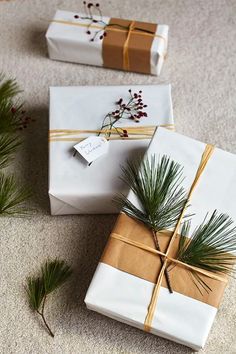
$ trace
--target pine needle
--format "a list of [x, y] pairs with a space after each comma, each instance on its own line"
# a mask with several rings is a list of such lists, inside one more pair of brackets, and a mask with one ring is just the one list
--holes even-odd
[[31, 277], [27, 279], [27, 291], [29, 303], [32, 310], [38, 311], [44, 298], [45, 294], [43, 283], [41, 278], [38, 277], [32, 278]]
[[23, 203], [30, 197], [31, 194], [28, 188], [23, 187], [19, 187], [15, 178], [13, 175], [7, 176], [0, 172], [0, 216], [5, 215], [16, 215], [21, 216], [25, 215], [28, 211]]
[[19, 127], [22, 107], [22, 103], [14, 98], [21, 92], [15, 80], [11, 79], [5, 80], [4, 76], [0, 73], [0, 133], [15, 133]]
[[[186, 237], [188, 236], [191, 224], [190, 221], [184, 223], [182, 228], [177, 257], [177, 259], [183, 262], [199, 268], [204, 269], [210, 272], [225, 275], [230, 275], [233, 271], [232, 267], [236, 262], [236, 228], [233, 224], [233, 220], [226, 214], [218, 214], [216, 209], [207, 221], [207, 216], [201, 225], [196, 228], [190, 238]], [[208, 285], [203, 281], [199, 274], [193, 272], [192, 274], [200, 287], [209, 289]]]
[[10, 133], [6, 133], [4, 134], [0, 134], [0, 169], [2, 169], [6, 167], [12, 162], [14, 154], [21, 143], [21, 139], [15, 135], [9, 134]]
[[62, 285], [68, 278], [72, 273], [71, 268], [67, 265], [66, 265], [64, 261], [56, 260], [52, 261], [47, 261], [43, 267], [41, 269], [42, 276], [45, 292], [47, 295], [49, 294]]
[[52, 261], [48, 260], [41, 268], [41, 272], [40, 276], [33, 277], [27, 278], [27, 292], [29, 304], [32, 310], [38, 313], [41, 317], [50, 335], [54, 338], [54, 335], [49, 326], [45, 318], [44, 312], [46, 300], [48, 295], [63, 285], [68, 279], [71, 275], [72, 271], [71, 267], [66, 264], [65, 261], [56, 259]]
[[149, 158], [147, 157], [143, 160], [140, 158], [134, 161], [128, 161], [127, 166], [122, 168], [123, 172], [123, 176], [122, 179], [134, 193], [140, 202], [141, 210], [136, 207], [126, 196], [121, 195], [116, 198], [116, 202], [122, 207], [122, 211], [127, 214], [127, 215], [140, 221], [156, 232], [165, 229], [174, 227], [186, 202], [186, 194], [184, 189], [180, 186], [183, 180], [181, 166], [165, 156], [158, 160], [157, 156], [155, 154]]

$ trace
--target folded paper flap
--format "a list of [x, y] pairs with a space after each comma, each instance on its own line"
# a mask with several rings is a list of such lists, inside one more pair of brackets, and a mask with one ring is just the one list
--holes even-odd
[[[102, 262], [128, 273], [149, 281], [155, 284], [157, 280], [161, 267], [160, 256], [129, 244], [123, 242], [111, 237], [110, 238], [101, 259]], [[203, 275], [199, 275], [208, 285], [212, 291], [201, 293], [195, 285], [190, 271], [178, 265], [170, 268], [169, 274], [172, 286], [174, 291], [208, 304], [217, 308], [219, 307], [224, 291], [226, 283], [208, 277]], [[137, 241], [154, 249], [155, 247], [151, 230], [150, 230], [141, 223], [129, 217], [124, 214], [120, 214], [114, 229], [113, 233], [121, 235], [131, 240]], [[166, 231], [158, 233], [158, 237], [161, 251], [165, 252], [167, 246], [169, 242], [172, 232]], [[175, 258], [178, 250], [179, 235], [173, 245], [170, 256]], [[167, 288], [165, 279], [163, 277], [162, 286]]]
[[[125, 20], [115, 18], [111, 18], [107, 27], [106, 28], [107, 35], [103, 40], [103, 50], [102, 50], [104, 66], [119, 69], [124, 69], [150, 73], [150, 54], [153, 41], [157, 28], [157, 24], [153, 24], [144, 22]], [[128, 55], [128, 59], [126, 59], [126, 55]]]

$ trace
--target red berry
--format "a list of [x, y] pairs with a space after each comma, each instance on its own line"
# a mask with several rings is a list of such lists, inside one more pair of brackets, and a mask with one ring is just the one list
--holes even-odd
[[105, 38], [107, 36], [107, 32], [104, 32], [103, 35]]

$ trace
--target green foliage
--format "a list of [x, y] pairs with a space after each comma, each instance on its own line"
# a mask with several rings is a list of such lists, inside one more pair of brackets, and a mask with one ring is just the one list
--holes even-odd
[[41, 270], [42, 274], [43, 283], [45, 292], [47, 295], [49, 294], [59, 287], [68, 279], [72, 272], [71, 268], [63, 261], [57, 260], [53, 260], [55, 261], [47, 261]]
[[22, 106], [22, 103], [21, 103], [15, 99], [17, 95], [21, 92], [15, 80], [9, 79], [5, 80], [3, 75], [0, 75], [0, 133], [15, 133], [19, 126]]
[[15, 153], [22, 141], [18, 133], [18, 129], [21, 124], [21, 114], [22, 104], [17, 101], [16, 97], [20, 92], [19, 88], [15, 80], [9, 79], [5, 79], [1, 73], [0, 76], [0, 215], [21, 215], [26, 213], [26, 209], [24, 205], [25, 200], [29, 198], [30, 194], [28, 189], [23, 187], [18, 187], [18, 184], [14, 176], [5, 176], [1, 170], [7, 167], [12, 161]]
[[12, 175], [7, 176], [0, 172], [0, 215], [24, 215], [28, 212], [24, 205], [24, 201], [30, 196], [30, 192], [27, 188], [23, 187], [19, 187], [17, 182], [14, 176]]
[[7, 133], [3, 133], [5, 134], [0, 134], [0, 169], [2, 169], [6, 167], [12, 162], [14, 154], [21, 143], [21, 139], [17, 136]]
[[33, 277], [27, 278], [27, 289], [28, 299], [30, 307], [40, 315], [50, 335], [54, 338], [54, 335], [51, 330], [47, 323], [44, 315], [44, 311], [46, 299], [48, 295], [57, 289], [65, 283], [72, 274], [72, 269], [62, 260], [56, 259], [52, 261], [47, 261], [41, 268], [41, 272], [40, 276]]
[[[217, 214], [216, 209], [207, 221], [206, 218], [201, 225], [196, 228], [190, 238], [185, 237], [189, 234], [191, 223], [190, 221], [184, 223], [182, 228], [177, 257], [180, 261], [213, 273], [230, 275], [232, 268], [236, 261], [236, 256], [232, 253], [236, 253], [236, 229], [231, 218], [225, 214]], [[208, 291], [210, 289], [200, 276], [200, 275], [195, 272], [190, 272], [195, 279], [195, 285]]]
[[139, 201], [141, 208], [137, 208], [126, 196], [122, 195], [115, 200], [122, 206], [122, 211], [131, 217], [136, 219], [142, 222], [156, 232], [165, 229], [174, 227], [186, 202], [186, 194], [184, 189], [179, 185], [183, 182], [182, 169], [179, 164], [171, 160], [167, 156], [163, 156], [159, 161], [155, 154], [150, 158], [146, 157], [144, 160], [138, 159], [134, 161], [128, 161], [127, 167], [123, 168], [123, 180], [135, 194]]
[[45, 293], [43, 283], [41, 278], [37, 277], [33, 278], [28, 278], [27, 283], [27, 288], [28, 298], [30, 306], [33, 310], [37, 311], [39, 310], [45, 295]]

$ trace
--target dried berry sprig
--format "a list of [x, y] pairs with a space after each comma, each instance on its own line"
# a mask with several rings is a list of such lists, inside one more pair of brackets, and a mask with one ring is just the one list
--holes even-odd
[[[74, 15], [74, 19], [90, 20], [89, 24], [88, 22], [86, 33], [93, 36], [89, 39], [92, 43], [98, 36], [100, 40], [103, 40], [107, 35], [107, 31], [105, 30], [114, 27], [128, 31], [129, 30], [129, 26], [125, 26], [117, 23], [112, 23], [112, 24], [104, 22], [102, 12], [99, 3], [95, 3], [95, 4], [91, 2], [87, 3], [86, 1], [83, 1], [84, 9], [86, 16], [79, 16], [78, 14]], [[100, 24], [104, 26], [105, 27], [98, 30], [97, 30], [92, 33], [91, 28], [92, 24]], [[143, 28], [138, 27], [134, 27], [134, 30], [151, 34], [155, 34], [155, 32], [143, 29]], [[99, 17], [95, 18], [98, 14]], [[95, 14], [94, 12], [95, 9]]]
[[35, 119], [33, 119], [25, 113], [28, 113], [24, 110], [20, 110], [19, 108], [13, 107], [11, 109], [12, 116], [16, 116], [17, 114], [17, 119], [15, 123], [16, 125], [16, 130], [22, 130], [27, 128], [29, 124], [35, 121]]
[[[98, 30], [94, 32], [94, 33], [90, 40], [93, 42], [99, 35], [99, 39], [101, 40], [108, 34], [105, 30], [108, 24], [103, 20], [103, 17], [102, 12], [100, 8], [100, 4], [98, 3], [94, 4], [90, 2], [88, 3], [85, 1], [83, 1], [84, 9], [86, 16], [82, 16], [76, 15], [74, 17], [75, 19], [90, 20], [89, 25], [88, 23], [86, 32], [89, 36], [90, 35], [92, 34], [91, 29], [92, 24], [100, 24], [104, 26], [104, 28]], [[101, 18], [95, 18], [95, 15], [97, 15]], [[93, 13], [93, 10], [95, 10], [96, 14]]]
[[[101, 128], [101, 130], [105, 130], [109, 131], [104, 135], [109, 138], [111, 134], [111, 129], [114, 128], [119, 136], [123, 138], [128, 138], [128, 130], [120, 128], [114, 125], [122, 119], [128, 120], [132, 120], [137, 123], [139, 123], [141, 119], [148, 116], [146, 111], [142, 110], [147, 108], [147, 104], [144, 104], [141, 90], [133, 93], [131, 89], [128, 90], [130, 98], [126, 104], [123, 98], [119, 98], [116, 103], [117, 109], [108, 113], [104, 118]], [[101, 133], [97, 134], [100, 135]]]

